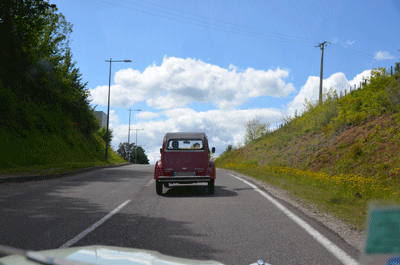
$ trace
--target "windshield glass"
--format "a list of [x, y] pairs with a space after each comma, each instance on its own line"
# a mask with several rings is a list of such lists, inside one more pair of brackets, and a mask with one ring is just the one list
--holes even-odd
[[[379, 214], [375, 224], [368, 223], [368, 207], [370, 203], [400, 204], [400, 0], [339, 0], [335, 1], [303, 0], [0, 0], [0, 48], [0, 245], [35, 251], [97, 245], [151, 250], [166, 255], [203, 261], [215, 260], [225, 264], [249, 264], [260, 259], [272, 264], [353, 264], [365, 249], [366, 235], [373, 239], [367, 251], [400, 253], [400, 215]], [[121, 264], [112, 251], [82, 252], [98, 260], [109, 258], [111, 264]], [[368, 224], [376, 233], [367, 233]]]
[[195, 149], [204, 150], [203, 141], [201, 140], [193, 139], [189, 140], [181, 139], [172, 139], [168, 141], [167, 150], [193, 150]]

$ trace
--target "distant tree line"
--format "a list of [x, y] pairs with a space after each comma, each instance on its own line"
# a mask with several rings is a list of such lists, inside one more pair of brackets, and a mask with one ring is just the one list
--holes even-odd
[[[123, 143], [120, 143], [117, 152], [119, 155], [127, 161], [131, 163], [144, 164], [149, 164], [149, 160], [146, 154], [145, 155], [145, 150], [140, 146], [137, 147], [134, 143], [129, 144], [129, 146], [127, 142]], [[137, 163], [135, 160], [137, 156]]]
[[94, 108], [90, 107], [88, 97], [87, 82], [83, 82], [79, 68], [75, 68], [76, 62], [72, 60], [72, 54], [69, 45], [69, 37], [72, 31], [72, 26], [58, 10], [55, 5], [43, 0], [6, 0], [0, 2], [0, 45], [1, 49], [0, 56], [0, 132], [8, 133], [15, 137], [25, 137], [33, 132], [66, 134], [69, 128], [75, 124], [79, 124], [79, 129], [83, 135], [88, 136], [100, 129], [100, 124], [93, 112]]

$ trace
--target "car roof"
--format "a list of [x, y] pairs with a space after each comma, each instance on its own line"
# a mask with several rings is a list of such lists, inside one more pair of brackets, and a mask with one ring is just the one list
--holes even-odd
[[193, 132], [178, 132], [174, 133], [166, 133], [165, 137], [168, 142], [171, 139], [199, 139], [203, 140], [208, 137], [206, 137], [205, 133]]

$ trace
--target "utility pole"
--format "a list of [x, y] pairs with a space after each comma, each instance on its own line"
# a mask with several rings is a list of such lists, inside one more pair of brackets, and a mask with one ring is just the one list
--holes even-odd
[[328, 43], [332, 44], [329, 42], [325, 41], [322, 43], [318, 43], [320, 44], [314, 47], [320, 47], [321, 51], [321, 60], [320, 77], [320, 81], [319, 98], [319, 103], [321, 106], [322, 102], [322, 93], [323, 75], [323, 64], [324, 46]]
[[129, 109], [129, 121], [128, 136], [128, 147], [129, 149], [130, 137], [130, 125], [131, 113], [131, 109]]
[[[131, 111], [141, 111], [141, 109], [133, 110], [129, 109], [128, 111], [130, 112], [129, 115], [129, 120], [128, 135], [128, 150], [131, 151], [129, 150], [130, 138], [130, 130], [131, 132], [130, 125], [131, 115]], [[131, 153], [129, 152], [129, 160], [130, 158]]]

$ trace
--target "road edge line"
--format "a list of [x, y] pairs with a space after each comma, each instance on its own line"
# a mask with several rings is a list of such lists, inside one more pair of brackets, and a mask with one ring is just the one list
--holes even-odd
[[317, 241], [327, 249], [331, 253], [338, 259], [345, 264], [352, 265], [359, 265], [359, 263], [341, 249], [320, 233], [311, 226], [289, 210], [284, 206], [265, 192], [261, 190], [255, 185], [239, 177], [227, 172], [231, 176], [236, 178], [247, 184], [271, 202], [287, 216], [295, 222]]

